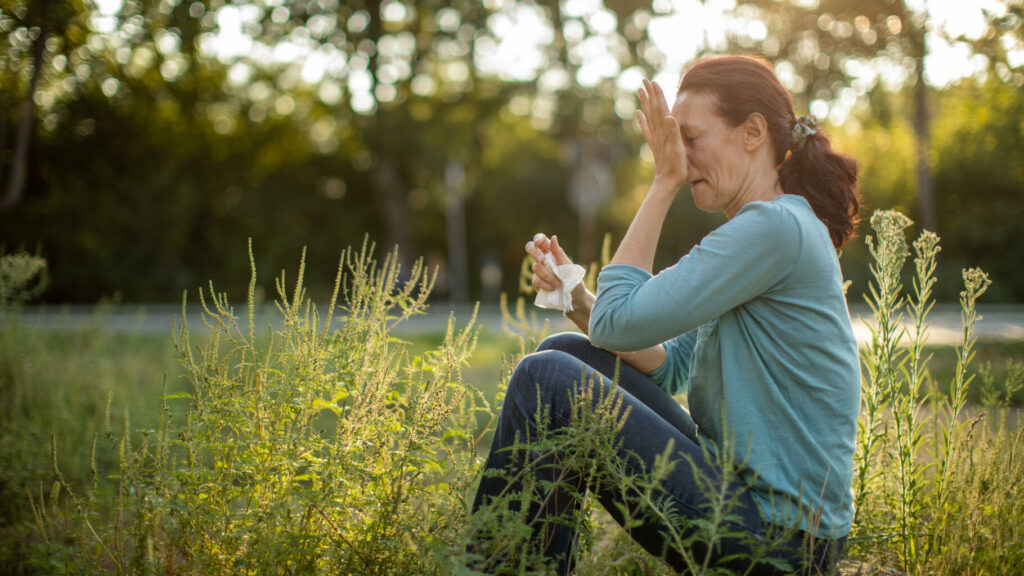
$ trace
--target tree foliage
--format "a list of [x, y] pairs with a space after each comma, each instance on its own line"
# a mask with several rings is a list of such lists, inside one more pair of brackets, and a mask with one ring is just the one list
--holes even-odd
[[[44, 3], [0, 2], [0, 183], [8, 190], [24, 135], [24, 192], [0, 218], [0, 243], [41, 253], [51, 262], [50, 300], [87, 302], [119, 293], [131, 300], [168, 300], [208, 278], [226, 281], [243, 276], [247, 264], [236, 256], [249, 237], [262, 249], [266, 271], [282, 268], [299, 247], [309, 244], [311, 264], [327, 266], [336, 251], [367, 234], [440, 265], [448, 258], [447, 203], [453, 195], [445, 173], [461, 166], [471, 298], [482, 294], [475, 272], [491, 261], [504, 271], [502, 289], [514, 291], [523, 240], [540, 230], [558, 234], [583, 261], [593, 260], [602, 233], [621, 234], [644, 194], [651, 169], [635, 129], [629, 79], [652, 75], [666, 64], [648, 26], [671, 8], [666, 2], [372, 1], [245, 2], [127, 0], [112, 14], [76, 0]], [[802, 106], [861, 93], [852, 121], [831, 130], [861, 162], [867, 206], [914, 207], [914, 100], [905, 90], [866, 86], [853, 75], [853, 66], [886, 62], [912, 76], [915, 41], [906, 34], [923, 25], [916, 15], [888, 2], [851, 3], [830, 0], [817, 3], [741, 2], [735, 18], [760, 18], [769, 32], [761, 42], [740, 36], [734, 45], [768, 54]], [[1020, 180], [1015, 170], [1002, 171], [977, 219], [994, 218], [1006, 225], [966, 227], [944, 215], [965, 199], [963, 182], [982, 183], [971, 167], [1000, 165], [1016, 149], [1017, 77], [1006, 38], [1021, 38], [1020, 1], [1011, 0], [1005, 13], [989, 17], [990, 31], [971, 44], [994, 62], [987, 84], [933, 94], [936, 125], [928, 164], [935, 167], [936, 201], [948, 256], [993, 258], [997, 246], [1019, 246], [1019, 217], [1011, 208]], [[721, 219], [695, 212], [685, 193], [671, 214], [657, 263], [670, 264]], [[611, 195], [592, 216], [584, 217], [568, 193], [585, 157], [597, 158], [612, 177]], [[988, 134], [966, 125], [969, 113], [944, 114], [948, 104], [970, 90], [1006, 122]], [[970, 165], [945, 151], [951, 136], [999, 140], [998, 146], [978, 144]], [[513, 65], [497, 66], [510, 38], [536, 33], [535, 43]], [[28, 133], [21, 129], [25, 101], [33, 103]], [[863, 269], [864, 255], [850, 249], [851, 270]], [[34, 65], [33, 48], [42, 46], [41, 67]], [[435, 294], [447, 296], [444, 274]], [[226, 43], [223, 37], [238, 33], [239, 44]], [[999, 281], [1008, 290], [1024, 280]]]

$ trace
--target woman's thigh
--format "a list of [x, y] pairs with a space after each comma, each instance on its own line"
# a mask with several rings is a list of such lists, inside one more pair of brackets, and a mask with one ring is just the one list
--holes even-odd
[[676, 428], [692, 441], [697, 442], [697, 427], [690, 415], [675, 399], [661, 388], [648, 376], [627, 363], [619, 360], [618, 356], [604, 349], [594, 346], [586, 335], [575, 332], [563, 332], [547, 337], [538, 347], [538, 351], [557, 350], [568, 353], [599, 372], [607, 378], [614, 378], [617, 370], [618, 376], [617, 384], [634, 398], [648, 407], [667, 422]]

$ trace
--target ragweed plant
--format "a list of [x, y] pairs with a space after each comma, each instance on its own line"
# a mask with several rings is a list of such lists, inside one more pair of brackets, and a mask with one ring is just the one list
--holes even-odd
[[868, 491], [876, 482], [877, 467], [875, 461], [886, 440], [883, 424], [884, 411], [891, 403], [891, 392], [899, 389], [898, 379], [907, 354], [898, 345], [904, 333], [901, 311], [904, 303], [902, 291], [901, 271], [909, 253], [903, 232], [912, 222], [898, 212], [878, 211], [871, 216], [871, 224], [877, 236], [868, 236], [865, 241], [874, 260], [870, 267], [874, 281], [869, 287], [868, 303], [871, 308], [875, 322], [870, 324], [871, 340], [868, 348], [862, 352], [862, 360], [865, 371], [865, 383], [862, 389], [862, 411], [858, 423], [858, 445], [854, 465], [854, 492], [855, 522], [871, 522], [866, 516]]
[[[239, 323], [226, 296], [210, 289], [199, 296], [208, 333], [201, 344], [183, 321], [176, 338], [191, 391], [162, 398], [165, 408], [157, 429], [137, 433], [126, 420], [123, 432], [107, 431], [106, 441], [116, 444], [120, 458], [118, 470], [96, 470], [89, 485], [81, 490], [63, 479], [54, 449], [52, 489], [32, 497], [38, 535], [50, 548], [50, 566], [61, 565], [64, 573], [298, 574], [401, 574], [438, 573], [431, 551], [453, 540], [465, 513], [460, 500], [474, 474], [477, 393], [461, 382], [461, 370], [476, 341], [474, 323], [458, 331], [451, 320], [439, 348], [413, 357], [391, 332], [397, 324], [424, 310], [433, 279], [420, 264], [403, 273], [393, 253], [380, 264], [370, 256], [373, 247], [364, 244], [361, 251], [346, 250], [341, 259], [335, 293], [323, 316], [304, 295], [302, 263], [292, 286], [282, 273], [277, 285], [283, 328], [266, 330], [264, 341], [255, 324], [255, 271], [249, 287], [247, 321]], [[176, 418], [170, 404], [185, 401], [184, 416]]]
[[[874, 261], [871, 269], [874, 279], [868, 299], [874, 318], [871, 343], [862, 353], [864, 372], [854, 483], [856, 511], [852, 552], [886, 564], [889, 560], [913, 574], [1006, 573], [1020, 567], [1009, 560], [1021, 554], [987, 555], [983, 541], [1005, 541], [1017, 532], [999, 527], [1019, 509], [1020, 493], [1015, 482], [1005, 480], [1001, 468], [1020, 469], [1019, 435], [1000, 427], [993, 432], [967, 416], [967, 394], [974, 376], [970, 367], [976, 347], [977, 302], [991, 283], [980, 269], [963, 270], [964, 289], [960, 296], [962, 339], [956, 348], [957, 364], [948, 395], [933, 387], [930, 397], [925, 394], [925, 384], [932, 384], [926, 348], [939, 238], [925, 230], [914, 243], [914, 272], [911, 295], [905, 294], [900, 279], [903, 266], [910, 253], [903, 231], [912, 223], [896, 212], [876, 212], [870, 221], [877, 236], [866, 239]], [[992, 404], [1010, 396], [1020, 387], [1018, 371], [1011, 364], [1003, 394], [989, 393]], [[1014, 496], [992, 498], [992, 482], [1002, 482]], [[1009, 459], [1003, 467], [988, 456], [990, 448]]]

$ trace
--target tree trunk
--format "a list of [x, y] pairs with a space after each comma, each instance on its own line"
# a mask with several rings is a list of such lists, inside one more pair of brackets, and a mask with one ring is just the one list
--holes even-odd
[[914, 98], [914, 111], [915, 115], [914, 124], [917, 158], [917, 185], [919, 224], [925, 229], [938, 232], [936, 222], [934, 203], [934, 190], [930, 160], [930, 117], [928, 93], [928, 88], [924, 78], [924, 56], [926, 52], [922, 30], [921, 47], [921, 52], [917, 59], [917, 74]]
[[[405, 187], [393, 149], [389, 144], [391, 124], [387, 121], [389, 114], [378, 101], [372, 131], [373, 137], [370, 144], [374, 160], [373, 172], [377, 204], [385, 229], [385, 249], [390, 251], [399, 246], [399, 261], [404, 269], [408, 269], [415, 248], [411, 244], [411, 237], [409, 233], [410, 223]], [[368, 0], [365, 6], [371, 16], [369, 27], [369, 38], [377, 48], [383, 33], [380, 0]], [[369, 66], [376, 85], [379, 49], [371, 53]]]
[[7, 140], [10, 115], [8, 111], [14, 107], [14, 106], [8, 104], [7, 100], [5, 97], [0, 108], [0, 132], [0, 179], [2, 179], [4, 172], [4, 162], [3, 157], [6, 153], [7, 149]]
[[33, 68], [25, 98], [19, 106], [12, 160], [10, 177], [5, 195], [0, 202], [0, 214], [9, 213], [19, 204], [23, 196], [27, 172], [27, 165], [28, 153], [31, 142], [33, 118], [34, 114], [34, 96], [41, 72], [46, 49], [45, 44], [47, 37], [47, 27], [44, 20], [41, 27], [40, 33], [34, 41], [32, 47], [32, 62]]
[[374, 177], [377, 205], [383, 219], [385, 228], [385, 249], [389, 251], [394, 249], [397, 244], [399, 248], [399, 260], [404, 268], [409, 265], [414, 248], [411, 244], [409, 229], [408, 207], [406, 202], [400, 173], [397, 164], [391, 154], [383, 149], [379, 143], [375, 151]]

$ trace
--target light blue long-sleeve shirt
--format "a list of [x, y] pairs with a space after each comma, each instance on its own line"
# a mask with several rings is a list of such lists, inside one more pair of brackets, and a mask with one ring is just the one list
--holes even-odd
[[744, 470], [762, 515], [775, 525], [800, 527], [821, 537], [837, 538], [848, 534], [852, 521], [852, 466], [860, 401], [860, 378], [858, 352], [843, 291], [839, 264], [827, 230], [802, 196], [784, 195], [768, 202], [751, 202], [673, 265], [654, 276], [639, 267], [612, 264], [601, 270], [589, 328], [593, 344], [616, 351], [631, 351], [665, 343], [667, 361], [649, 375], [670, 394], [687, 392], [690, 412], [702, 435], [720, 449], [728, 437], [737, 460], [747, 459]]

